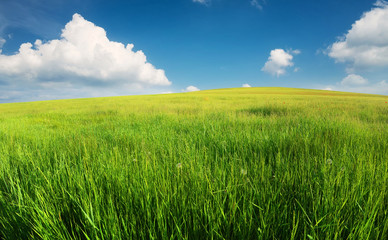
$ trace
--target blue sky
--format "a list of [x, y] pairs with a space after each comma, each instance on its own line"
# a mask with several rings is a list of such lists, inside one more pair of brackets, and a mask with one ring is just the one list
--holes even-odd
[[0, 8], [0, 102], [11, 102], [69, 98], [163, 93], [247, 86], [257, 87], [272, 86], [323, 89], [381, 94], [388, 95], [388, 5], [385, 1], [349, 0], [318, 0], [312, 1], [262, 0], [111, 0], [1, 0]]

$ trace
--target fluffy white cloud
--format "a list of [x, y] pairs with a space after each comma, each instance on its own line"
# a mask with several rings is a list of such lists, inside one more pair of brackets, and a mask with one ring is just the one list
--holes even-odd
[[328, 55], [333, 58], [338, 62], [346, 63], [350, 66], [348, 70], [353, 71], [358, 68], [383, 67], [388, 65], [388, 2], [380, 0], [375, 3], [375, 7], [368, 12], [364, 13], [362, 17], [353, 24], [351, 28], [344, 37], [330, 46], [329, 49]]
[[286, 51], [282, 49], [275, 49], [270, 51], [270, 56], [264, 66], [261, 70], [265, 72], [269, 73], [278, 77], [285, 74], [286, 73], [286, 69], [287, 67], [291, 67], [295, 64], [292, 62], [293, 58], [293, 54], [295, 55], [300, 54], [300, 50], [296, 50]]
[[194, 86], [188, 86], [187, 88], [182, 90], [184, 92], [189, 92], [200, 91], [200, 89]]
[[242, 87], [245, 88], [250, 88], [251, 86], [250, 85], [246, 83], [247, 84], [243, 84]]
[[111, 41], [107, 38], [105, 30], [84, 19], [80, 14], [74, 14], [72, 20], [68, 23], [62, 31], [61, 38], [45, 42], [37, 39], [34, 44], [29, 43], [25, 43], [21, 45], [18, 52], [14, 55], [4, 55], [0, 54], [0, 77], [12, 84], [22, 84], [26, 83], [38, 85], [43, 88], [45, 84], [58, 83], [65, 83], [69, 85], [86, 86], [84, 85], [94, 86], [98, 85], [111, 86], [126, 86], [135, 85], [140, 88], [158, 85], [170, 85], [171, 83], [167, 78], [163, 70], [157, 69], [147, 61], [145, 54], [141, 51], [133, 51], [134, 44], [129, 44], [125, 46], [121, 43]]
[[344, 78], [341, 82], [340, 84], [344, 86], [357, 86], [364, 85], [368, 84], [368, 80], [359, 75], [354, 74], [350, 74]]

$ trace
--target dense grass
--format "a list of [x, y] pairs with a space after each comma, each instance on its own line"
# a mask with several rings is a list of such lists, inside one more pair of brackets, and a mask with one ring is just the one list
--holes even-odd
[[313, 90], [274, 88], [248, 88], [244, 89], [229, 89], [178, 94], [51, 101], [0, 105], [0, 239], [388, 239], [388, 97]]

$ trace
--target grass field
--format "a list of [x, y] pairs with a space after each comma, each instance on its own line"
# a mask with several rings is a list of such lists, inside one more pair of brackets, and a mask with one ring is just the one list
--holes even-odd
[[174, 94], [51, 101], [24, 103], [0, 104], [0, 239], [267, 239], [388, 239], [388, 96], [359, 94], [314, 90], [275, 88], [238, 88]]

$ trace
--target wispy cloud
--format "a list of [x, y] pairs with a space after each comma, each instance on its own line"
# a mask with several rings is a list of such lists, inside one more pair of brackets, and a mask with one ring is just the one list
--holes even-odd
[[61, 24], [57, 21], [55, 19], [52, 14], [55, 11], [63, 9], [63, 6], [78, 0], [40, 0], [38, 1], [0, 1], [0, 36], [4, 38], [5, 34], [9, 33], [14, 28], [22, 29], [39, 36], [46, 38], [50, 38], [57, 35], [57, 31], [61, 28]]
[[260, 10], [263, 10], [263, 5], [267, 3], [266, 2], [265, 0], [250, 0], [250, 2], [251, 6], [252, 6]]
[[205, 5], [206, 5], [210, 4], [211, 0], [193, 0], [193, 2], [199, 3]]
[[338, 82], [335, 85], [331, 85], [327, 86], [322, 90], [333, 90], [340, 91], [353, 92], [364, 93], [379, 94], [388, 95], [388, 82], [385, 80], [380, 81], [376, 82], [371, 82], [365, 78], [359, 75], [353, 74], [349, 74], [349, 75], [342, 79], [342, 81]]
[[377, 0], [377, 1], [374, 5], [378, 7], [386, 7], [388, 4], [388, 2], [383, 0]]

